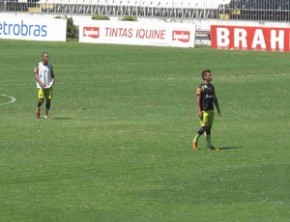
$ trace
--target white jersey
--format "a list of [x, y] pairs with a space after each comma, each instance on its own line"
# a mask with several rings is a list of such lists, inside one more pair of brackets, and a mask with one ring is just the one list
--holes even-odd
[[[47, 87], [44, 88], [50, 88], [52, 85], [52, 77], [53, 73], [52, 66], [51, 64], [43, 65], [43, 64], [41, 61], [38, 65], [38, 75], [40, 80], [46, 83]], [[42, 88], [37, 81], [36, 84], [38, 89]]]

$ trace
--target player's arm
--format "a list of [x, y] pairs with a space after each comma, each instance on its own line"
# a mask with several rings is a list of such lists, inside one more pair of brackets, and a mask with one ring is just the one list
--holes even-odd
[[39, 70], [38, 65], [36, 65], [33, 70], [35, 80], [38, 82], [41, 87], [45, 87], [47, 85], [42, 81], [41, 80], [39, 77], [39, 73], [38, 75], [39, 71], [38, 73]]
[[202, 90], [199, 86], [196, 91], [196, 102], [197, 114], [200, 119], [202, 117], [202, 113], [200, 105], [201, 103], [201, 96]]
[[221, 113], [218, 101], [218, 98], [217, 98], [215, 90], [214, 91], [214, 96], [213, 100], [214, 104], [216, 107], [219, 115], [221, 116]]
[[55, 83], [55, 77], [52, 65], [51, 66], [51, 74], [53, 86]]

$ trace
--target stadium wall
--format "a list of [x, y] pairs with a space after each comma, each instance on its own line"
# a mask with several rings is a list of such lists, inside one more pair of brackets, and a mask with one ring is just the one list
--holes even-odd
[[[138, 18], [138, 21], [144, 23], [161, 22], [165, 23], [186, 24], [190, 24], [195, 26], [195, 45], [211, 45], [211, 26], [215, 25], [224, 26], [229, 26], [250, 27], [259, 27], [286, 28], [290, 28], [290, 23], [286, 22], [267, 22], [251, 21], [229, 20], [207, 19], [209, 20], [195, 20], [173, 19], [168, 19], [148, 18]], [[91, 16], [73, 16], [74, 22], [77, 25], [87, 22], [91, 20]], [[118, 21], [121, 19], [118, 17], [110, 17], [110, 21]], [[234, 47], [230, 47], [230, 49], [232, 48]]]
[[[215, 48], [234, 49], [261, 50], [284, 51], [289, 51], [289, 46], [287, 45], [290, 41], [289, 37], [290, 23], [286, 22], [266, 22], [250, 21], [220, 20], [190, 20], [147, 18], [138, 18], [138, 22], [128, 22], [131, 24], [150, 24], [154, 23], [166, 26], [169, 24], [176, 26], [191, 26], [195, 27], [195, 39], [192, 45], [186, 47], [194, 47], [194, 45], [211, 45], [212, 41], [211, 36], [211, 27], [216, 26], [229, 27], [228, 30], [232, 30], [230, 27], [244, 28], [248, 32], [249, 27], [262, 28], [262, 32], [268, 32], [266, 28], [272, 28], [277, 31], [270, 32], [269, 37], [266, 35], [256, 37], [258, 38], [266, 38], [265, 43], [268, 46], [264, 47], [262, 43], [257, 47], [248, 47], [249, 43], [245, 48], [245, 44], [235, 45], [232, 43], [225, 47], [224, 45], [220, 46], [216, 43], [211, 46]], [[28, 13], [0, 13], [0, 39], [40, 40], [43, 41], [66, 41], [66, 26], [65, 19], [56, 19], [55, 17], [60, 15]], [[80, 26], [84, 24], [92, 22], [91, 16], [77, 15], [72, 15], [75, 25]], [[121, 22], [119, 17], [110, 17], [110, 23]], [[266, 40], [272, 35], [276, 42], [271, 42], [271, 40]], [[276, 48], [270, 47], [268, 45], [276, 45]], [[240, 38], [239, 41], [241, 42], [245, 41]], [[286, 43], [282, 44], [282, 39]], [[284, 31], [284, 35], [280, 34]], [[232, 39], [233, 43], [236, 40]], [[280, 40], [277, 39], [279, 36]]]

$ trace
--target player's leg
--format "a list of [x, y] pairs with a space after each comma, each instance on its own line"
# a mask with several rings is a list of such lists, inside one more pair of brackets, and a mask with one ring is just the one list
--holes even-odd
[[49, 112], [51, 103], [51, 99], [46, 99], [46, 105], [45, 118], [48, 119], [49, 119]]
[[45, 116], [43, 116], [47, 119], [50, 119], [49, 112], [51, 105], [52, 92], [52, 88], [48, 89], [46, 89], [45, 92], [46, 105]]
[[213, 125], [214, 119], [214, 112], [212, 111], [213, 112], [209, 112], [208, 115], [207, 130], [205, 132], [207, 144], [208, 149], [210, 150], [214, 150], [216, 148], [212, 145], [211, 136], [211, 130]]
[[202, 114], [202, 118], [201, 116], [200, 123], [201, 127], [197, 132], [197, 133], [194, 138], [192, 142], [193, 149], [196, 150], [198, 149], [198, 141], [199, 139], [207, 129], [208, 115], [208, 113], [203, 111]]
[[207, 144], [207, 146], [209, 149], [213, 147], [211, 140], [211, 128], [208, 128], [205, 133]]
[[38, 89], [38, 100], [37, 107], [35, 112], [36, 118], [40, 118], [40, 110], [42, 105], [44, 101], [44, 94], [43, 89]]

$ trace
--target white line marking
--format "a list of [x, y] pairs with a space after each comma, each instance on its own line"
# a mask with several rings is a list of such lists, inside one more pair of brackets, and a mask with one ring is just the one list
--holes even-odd
[[4, 105], [10, 104], [16, 102], [16, 98], [12, 96], [9, 96], [4, 94], [0, 94], [0, 96], [6, 97], [10, 99], [9, 101], [4, 103], [0, 103], [0, 107], [2, 105]]

